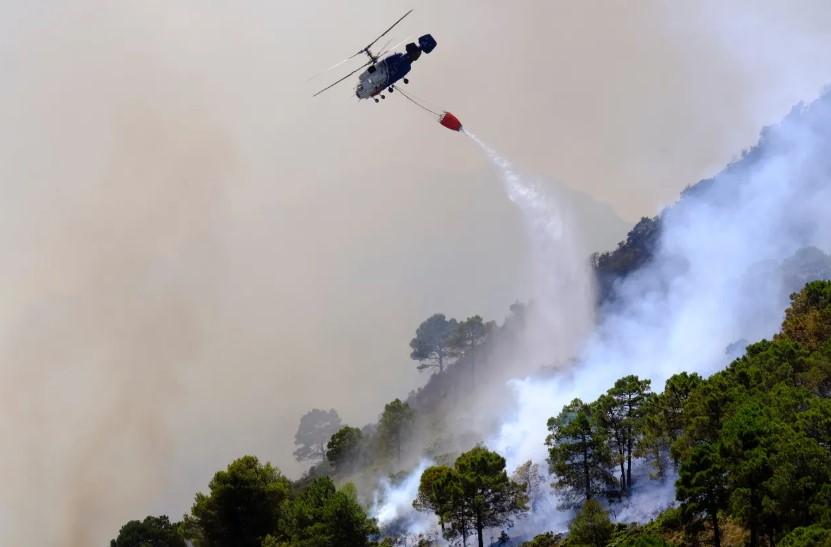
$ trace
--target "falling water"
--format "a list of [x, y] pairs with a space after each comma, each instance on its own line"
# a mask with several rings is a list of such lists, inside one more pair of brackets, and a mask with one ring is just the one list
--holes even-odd
[[521, 175], [507, 159], [469, 131], [464, 131], [483, 151], [500, 176], [506, 196], [520, 211], [530, 245], [531, 284], [527, 291], [534, 305], [535, 316], [526, 344], [531, 350], [525, 357], [529, 362], [529, 367], [520, 370], [533, 370], [541, 366], [558, 366], [575, 355], [581, 342], [590, 331], [593, 318], [593, 287], [588, 261], [589, 251], [584, 248], [571, 212], [562, 206], [551, 191], [546, 191], [543, 182]]

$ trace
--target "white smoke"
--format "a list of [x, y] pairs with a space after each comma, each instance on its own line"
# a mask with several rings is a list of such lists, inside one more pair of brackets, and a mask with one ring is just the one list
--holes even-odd
[[[662, 233], [653, 261], [617, 286], [618, 303], [607, 308], [572, 370], [544, 380], [530, 378], [510, 382], [517, 395], [517, 410], [488, 444], [505, 454], [513, 466], [529, 458], [539, 462], [544, 455], [545, 422], [576, 395], [589, 402], [611, 386], [617, 378], [631, 373], [651, 379], [657, 392], [669, 376], [680, 371], [695, 371], [706, 375], [728, 364], [727, 346], [739, 340], [753, 341], [773, 335], [780, 325], [787, 302], [786, 283], [779, 265], [802, 247], [815, 246], [826, 252], [831, 248], [831, 217], [827, 214], [831, 198], [831, 159], [828, 129], [831, 118], [831, 95], [806, 108], [797, 107], [781, 125], [763, 132], [759, 147], [715, 178], [687, 192], [683, 199], [661, 216]], [[618, 520], [646, 520], [673, 502], [673, 480], [658, 483], [642, 479], [639, 490], [614, 514]], [[562, 521], [559, 514], [550, 514], [551, 530]]]
[[389, 478], [383, 477], [375, 494], [370, 513], [377, 521], [380, 528], [388, 533], [403, 531], [410, 535], [424, 534], [435, 530], [437, 526], [437, 520], [434, 515], [415, 511], [412, 504], [417, 496], [421, 474], [434, 463], [425, 459], [420, 462], [418, 466], [399, 483], [393, 483]]

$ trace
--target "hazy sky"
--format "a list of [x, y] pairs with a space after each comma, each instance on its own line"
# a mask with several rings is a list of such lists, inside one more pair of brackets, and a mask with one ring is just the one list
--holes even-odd
[[[525, 171], [607, 203], [626, 222], [655, 213], [685, 186], [713, 173], [754, 142], [761, 126], [777, 121], [796, 101], [813, 98], [831, 78], [831, 5], [827, 2], [568, 2], [440, 1], [420, 2], [4, 2], [0, 8], [0, 181], [1, 185], [0, 431], [8, 444], [0, 463], [6, 483], [0, 496], [0, 544], [98, 545], [127, 520], [162, 511], [178, 518], [213, 472], [243, 453], [254, 453], [295, 475], [301, 468], [291, 461], [293, 434], [301, 413], [313, 407], [335, 407], [347, 423], [360, 425], [373, 419], [385, 403], [424, 382], [409, 359], [407, 343], [419, 321], [437, 310], [460, 317], [476, 313], [500, 320], [513, 300], [524, 297], [529, 268], [521, 222], [478, 149], [396, 95], [379, 105], [354, 99], [351, 82], [311, 99], [329, 76], [308, 83], [306, 78], [358, 49], [412, 6], [416, 10], [392, 36], [401, 39], [431, 31], [439, 45], [412, 68], [410, 91], [456, 113], [467, 127]], [[584, 202], [579, 211], [596, 227], [585, 252], [612, 243], [625, 232], [612, 210]]]

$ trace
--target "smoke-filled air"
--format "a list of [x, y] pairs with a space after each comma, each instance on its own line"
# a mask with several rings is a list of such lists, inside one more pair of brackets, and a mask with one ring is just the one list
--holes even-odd
[[0, 10], [0, 169], [2, 244], [0, 338], [0, 545], [59, 547], [470, 547], [818, 546], [831, 544], [831, 67], [831, 6], [826, 2], [490, 2], [287, 3], [83, 2], [9, 3]]

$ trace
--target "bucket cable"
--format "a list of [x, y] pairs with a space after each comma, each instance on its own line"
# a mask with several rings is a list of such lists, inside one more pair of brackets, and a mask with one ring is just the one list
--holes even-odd
[[432, 110], [426, 106], [420, 103], [406, 93], [398, 86], [393, 86], [396, 91], [397, 91], [408, 100], [420, 108], [440, 118], [441, 114], [436, 112]]

